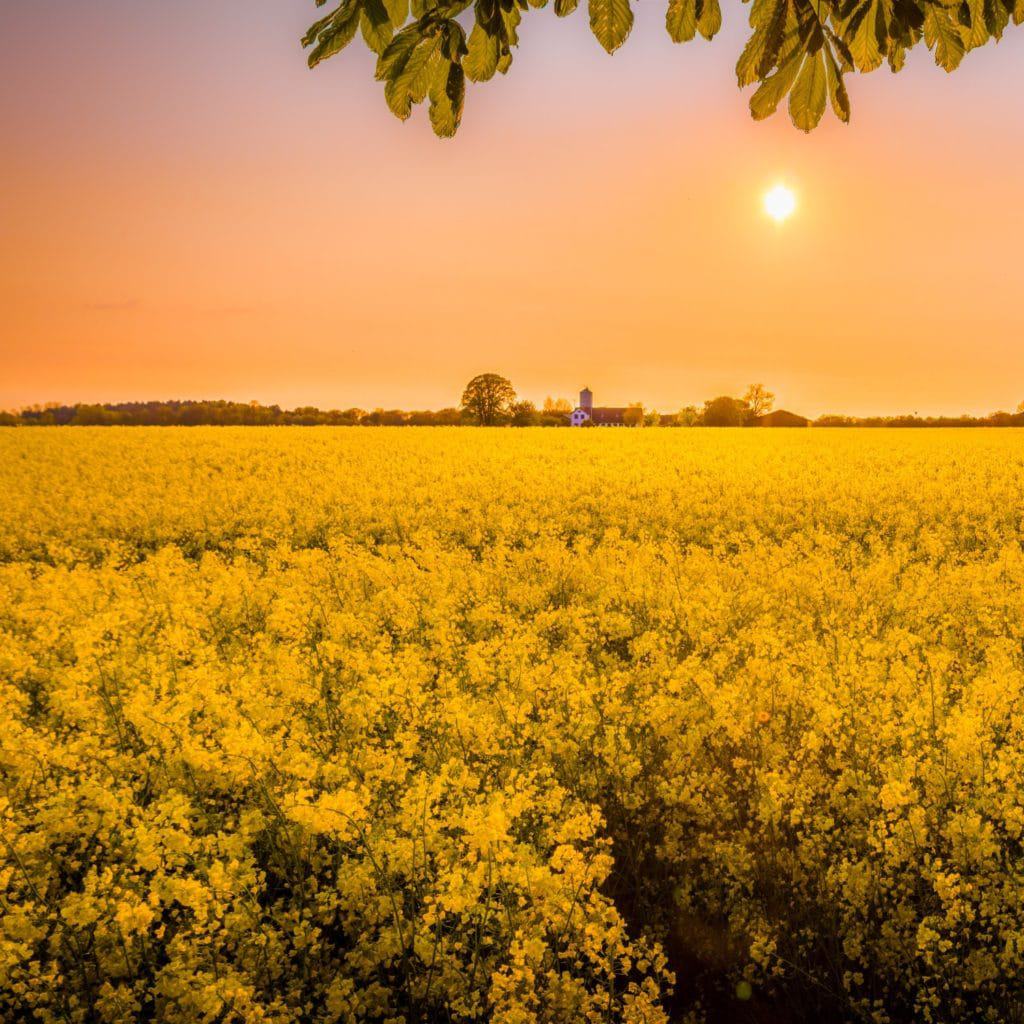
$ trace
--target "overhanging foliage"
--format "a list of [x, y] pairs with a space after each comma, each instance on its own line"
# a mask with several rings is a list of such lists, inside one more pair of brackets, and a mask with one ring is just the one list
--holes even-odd
[[[968, 52], [1001, 37], [1008, 24], [1024, 21], [1024, 0], [751, 0], [749, 18], [752, 33], [736, 65], [739, 87], [757, 86], [750, 99], [751, 114], [758, 120], [771, 116], [787, 97], [790, 116], [796, 127], [808, 132], [818, 125], [828, 104], [842, 121], [848, 122], [851, 108], [843, 76], [851, 71], [870, 72], [887, 62], [894, 73], [903, 69], [908, 51], [923, 42], [943, 69], [954, 71]], [[463, 111], [466, 79], [481, 83], [509, 70], [524, 13], [549, 6], [548, 0], [316, 0], [317, 6], [336, 5], [310, 28], [303, 40], [311, 68], [345, 48], [358, 33], [378, 56], [376, 77], [385, 83], [385, 98], [392, 112], [403, 120], [409, 117], [413, 106], [428, 100], [431, 123], [437, 136], [450, 137], [457, 131]], [[675, 42], [714, 38], [723, 23], [719, 0], [669, 0], [665, 26]], [[588, 0], [591, 31], [609, 54], [625, 43], [633, 24], [632, 0]], [[552, 0], [555, 13], [561, 18], [575, 13], [579, 0]]]

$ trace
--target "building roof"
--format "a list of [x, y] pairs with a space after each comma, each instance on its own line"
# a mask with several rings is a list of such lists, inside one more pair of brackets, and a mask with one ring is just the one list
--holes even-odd
[[626, 407], [594, 407], [591, 411], [591, 416], [592, 422], [597, 423], [620, 422], [624, 420], [624, 415], [627, 410]]
[[808, 426], [810, 421], [807, 418], [783, 409], [779, 409], [758, 417], [756, 422], [758, 426], [772, 426], [776, 427], [783, 426]]

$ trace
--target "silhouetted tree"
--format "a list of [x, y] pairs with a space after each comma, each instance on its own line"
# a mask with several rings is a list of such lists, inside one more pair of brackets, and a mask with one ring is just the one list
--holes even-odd
[[775, 399], [775, 395], [767, 390], [763, 384], [751, 384], [744, 397], [744, 401], [748, 407], [750, 417], [755, 418], [769, 413], [772, 409]]
[[530, 400], [523, 400], [514, 403], [511, 407], [511, 425], [519, 427], [526, 427], [538, 425], [540, 421], [540, 415], [535, 406]]
[[463, 415], [461, 410], [457, 408], [448, 407], [435, 412], [435, 425], [439, 425], [457, 426], [462, 424], [463, 420]]
[[644, 424], [644, 411], [643, 406], [639, 403], [631, 403], [626, 409], [623, 415], [623, 422], [626, 427], [642, 427]]
[[467, 384], [462, 397], [462, 406], [469, 416], [479, 425], [488, 426], [497, 424], [507, 413], [516, 396], [514, 388], [509, 380], [497, 374], [488, 373], [476, 376]]
[[547, 415], [556, 415], [560, 414], [569, 415], [574, 410], [571, 404], [566, 398], [553, 398], [548, 395], [543, 404], [543, 413]]
[[370, 426], [401, 426], [406, 425], [408, 417], [406, 413], [401, 410], [386, 410], [378, 408], [367, 415], [363, 420], [363, 424]]
[[705, 426], [727, 427], [732, 426], [742, 426], [746, 419], [748, 409], [745, 402], [729, 396], [720, 396], [705, 403], [703, 421]]

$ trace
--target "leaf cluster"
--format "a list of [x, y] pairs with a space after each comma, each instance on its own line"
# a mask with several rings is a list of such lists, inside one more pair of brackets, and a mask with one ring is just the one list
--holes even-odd
[[[886, 62], [894, 73], [903, 69], [909, 50], [923, 43], [946, 72], [956, 70], [968, 52], [1002, 36], [1008, 25], [1024, 21], [1024, 0], [749, 0], [750, 37], [735, 66], [739, 87], [756, 87], [750, 99], [751, 114], [757, 121], [774, 114], [785, 99], [793, 124], [807, 132], [818, 126], [828, 105], [841, 121], [849, 122], [851, 107], [844, 76], [853, 71], [871, 72]], [[531, 10], [548, 7], [548, 0], [342, 0], [303, 37], [311, 68], [341, 51], [360, 33], [367, 46], [377, 54], [376, 78], [383, 82], [388, 106], [401, 120], [410, 117], [413, 106], [428, 101], [431, 124], [439, 137], [452, 137], [460, 126], [467, 81], [484, 82], [510, 69], [522, 17]], [[711, 40], [722, 27], [720, 0], [669, 0], [665, 24], [672, 41]], [[633, 0], [587, 0], [591, 32], [610, 55], [626, 41], [634, 24]], [[574, 14], [579, 0], [552, 0], [557, 17]], [[320, 7], [336, 0], [315, 0]]]

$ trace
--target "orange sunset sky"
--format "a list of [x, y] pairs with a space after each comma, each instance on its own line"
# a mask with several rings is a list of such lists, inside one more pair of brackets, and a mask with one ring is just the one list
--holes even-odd
[[[337, 407], [436, 407], [457, 404], [463, 383], [476, 372], [498, 370], [535, 401], [592, 386], [598, 401], [672, 410], [759, 380], [771, 385], [783, 406], [807, 413], [986, 413], [1024, 400], [1024, 203], [1024, 30], [1010, 28], [1002, 43], [969, 55], [959, 73], [945, 75], [922, 48], [904, 73], [849, 77], [854, 123], [847, 129], [830, 118], [808, 137], [782, 117], [755, 125], [732, 72], [746, 32], [746, 8], [725, 0], [725, 29], [715, 42], [672, 45], [663, 28], [665, 0], [639, 0], [634, 33], [621, 52], [609, 58], [590, 35], [585, 11], [560, 22], [550, 10], [529, 13], [509, 76], [469, 90], [463, 126], [454, 142], [433, 139], [422, 107], [403, 125], [388, 112], [362, 43], [309, 72], [297, 40], [317, 12], [312, 2], [272, 0], [33, 0], [0, 6], [0, 408], [47, 401], [218, 398]], [[780, 227], [761, 211], [762, 194], [781, 179], [798, 192], [799, 210]]]

